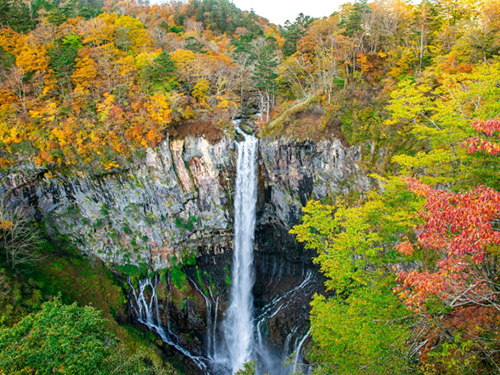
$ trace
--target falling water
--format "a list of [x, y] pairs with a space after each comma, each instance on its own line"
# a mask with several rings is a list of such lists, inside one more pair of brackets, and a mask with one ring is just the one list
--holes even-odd
[[[167, 332], [162, 325], [160, 317], [158, 300], [156, 292], [159, 279], [158, 274], [152, 278], [147, 278], [139, 281], [139, 295], [136, 293], [135, 289], [131, 283], [129, 278], [128, 282], [131, 289], [132, 295], [135, 303], [131, 304], [134, 314], [136, 320], [145, 325], [151, 330], [156, 332], [165, 343], [173, 347], [187, 357], [193, 360], [196, 365], [203, 371], [207, 370], [204, 358], [192, 354], [178, 343], [177, 337], [171, 332]], [[148, 286], [151, 288], [151, 295], [148, 300], [145, 291]]]
[[[304, 293], [309, 294], [314, 290], [314, 284], [315, 278], [312, 270], [308, 270], [305, 275], [303, 280], [293, 288], [273, 298], [268, 304], [261, 308], [259, 312], [254, 319], [257, 339], [255, 353], [259, 368], [257, 374], [288, 375], [295, 373], [298, 370], [304, 370], [303, 361], [302, 349], [305, 339], [299, 335], [298, 326], [292, 328], [285, 340], [285, 344], [281, 352], [269, 346], [266, 338], [269, 334], [270, 322], [280, 311], [290, 308], [290, 305], [296, 298]], [[292, 358], [290, 357], [292, 353], [295, 353]], [[295, 336], [294, 345], [292, 343]]]
[[[197, 283], [188, 276], [186, 275], [188, 279], [198, 292], [205, 300], [206, 312], [206, 355], [210, 361], [215, 361], [216, 351], [217, 322], [218, 307], [219, 301], [219, 296], [215, 299], [210, 288], [208, 288], [208, 297], [205, 292], [201, 290]], [[213, 304], [215, 308], [214, 314], [212, 314], [212, 308]]]
[[[294, 300], [295, 295], [299, 293], [311, 284], [313, 280], [313, 271], [308, 270], [303, 281], [292, 289], [274, 298], [266, 305], [262, 308], [260, 314], [257, 315], [255, 319], [256, 325], [256, 332], [259, 346], [265, 348], [265, 344], [263, 338], [262, 332], [263, 334], [262, 326], [267, 323], [282, 309], [288, 307], [288, 303]], [[285, 347], [284, 353], [286, 353], [286, 345]]]
[[[156, 292], [159, 277], [139, 280], [139, 292], [138, 295], [130, 283], [134, 302], [132, 306], [136, 320], [144, 324], [157, 333], [165, 343], [174, 347], [183, 354], [192, 359], [204, 374], [227, 374], [235, 374], [248, 361], [257, 360], [258, 372], [285, 375], [300, 368], [302, 361], [301, 349], [308, 336], [309, 332], [295, 344], [295, 354], [292, 365], [282, 365], [286, 358], [281, 354], [270, 351], [263, 338], [261, 326], [269, 321], [299, 293], [311, 284], [312, 272], [308, 272], [302, 282], [292, 289], [274, 298], [254, 319], [253, 312], [254, 308], [252, 290], [254, 282], [253, 246], [256, 216], [257, 186], [257, 159], [258, 141], [255, 137], [246, 134], [237, 129], [244, 136], [244, 141], [237, 143], [237, 170], [234, 209], [235, 213], [234, 222], [235, 229], [230, 303], [223, 326], [225, 342], [217, 342], [217, 320], [219, 305], [219, 297], [215, 298], [209, 289], [209, 295], [205, 294], [194, 280], [189, 279], [191, 283], [205, 299], [207, 317], [206, 326], [206, 357], [193, 354], [181, 346], [178, 338], [171, 330], [167, 322], [166, 330], [161, 323]], [[292, 337], [296, 335], [298, 329], [294, 328], [287, 337], [284, 350], [285, 355], [290, 353]], [[149, 299], [145, 292], [147, 287], [151, 288]], [[207, 367], [208, 362], [212, 370]]]
[[257, 186], [257, 148], [258, 142], [256, 138], [241, 132], [245, 140], [238, 143], [237, 171], [234, 208], [235, 212], [234, 223], [235, 227], [231, 295], [231, 301], [224, 327], [226, 342], [229, 355], [229, 364], [233, 374], [238, 370], [242, 368], [244, 363], [250, 359], [254, 344], [253, 333], [253, 301], [252, 288], [254, 283], [253, 260], [253, 245], [256, 214]]
[[295, 352], [294, 360], [293, 361], [294, 363], [292, 372], [294, 373], [297, 371], [297, 367], [302, 363], [303, 359], [303, 354], [301, 351], [303, 345], [309, 336], [310, 334], [310, 329], [304, 336], [300, 342], [299, 343]]

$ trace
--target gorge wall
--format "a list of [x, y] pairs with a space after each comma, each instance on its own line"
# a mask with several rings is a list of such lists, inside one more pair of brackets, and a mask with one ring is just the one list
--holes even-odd
[[[66, 235], [82, 252], [95, 255], [105, 261], [119, 265], [147, 263], [158, 269], [170, 266], [170, 257], [193, 251], [196, 256], [224, 253], [232, 249], [233, 196], [236, 154], [233, 140], [225, 138], [213, 144], [202, 138], [189, 136], [182, 140], [166, 140], [156, 149], [148, 149], [144, 160], [136, 160], [134, 169], [101, 177], [57, 176], [49, 178], [43, 175], [31, 180], [27, 172], [10, 173], [1, 175], [0, 195], [8, 198], [9, 205], [25, 207], [36, 219], [45, 220], [49, 234]], [[259, 148], [259, 197], [258, 201], [257, 250], [266, 253], [279, 253], [287, 258], [300, 256], [287, 246], [293, 239], [287, 231], [299, 221], [302, 208], [310, 198], [321, 199], [354, 190], [363, 191], [368, 189], [370, 183], [354, 163], [359, 156], [358, 148], [345, 148], [338, 140], [322, 141], [318, 143], [262, 139]]]
[[[24, 206], [36, 219], [44, 222], [50, 236], [63, 236], [84, 253], [96, 256], [113, 267], [147, 265], [157, 271], [174, 266], [181, 267], [188, 280], [187, 287], [176, 285], [169, 274], [159, 285], [158, 297], [161, 302], [163, 324], [181, 345], [197, 355], [209, 356], [215, 339], [207, 337], [210, 330], [219, 335], [212, 326], [221, 321], [228, 302], [233, 231], [233, 206], [236, 154], [234, 141], [228, 138], [212, 143], [201, 137], [189, 136], [183, 139], [167, 139], [154, 149], [148, 149], [145, 158], [136, 161], [130, 170], [98, 177], [78, 176], [48, 176], [36, 171], [3, 174], [0, 192], [11, 206]], [[290, 354], [308, 329], [309, 300], [315, 291], [321, 291], [323, 283], [310, 261], [312, 254], [305, 251], [287, 231], [299, 221], [302, 208], [310, 198], [321, 199], [347, 193], [353, 190], [364, 191], [369, 189], [369, 179], [360, 172], [354, 161], [359, 158], [359, 148], [343, 146], [340, 141], [302, 142], [279, 139], [261, 139], [259, 147], [259, 179], [255, 243], [256, 283], [254, 289], [257, 322], [260, 332], [268, 338], [274, 350]], [[196, 258], [196, 263], [182, 263], [189, 257]]]

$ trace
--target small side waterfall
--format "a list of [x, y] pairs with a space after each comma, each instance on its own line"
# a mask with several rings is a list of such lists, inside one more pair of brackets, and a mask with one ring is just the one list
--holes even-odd
[[[280, 311], [289, 307], [289, 303], [293, 302], [297, 295], [306, 292], [309, 294], [314, 286], [314, 275], [312, 270], [308, 270], [300, 283], [291, 289], [275, 297], [266, 305], [260, 309], [260, 313], [255, 318], [256, 335], [257, 337], [256, 354], [259, 363], [265, 373], [280, 375], [287, 375], [303, 369], [299, 366], [302, 364], [303, 357], [300, 353], [305, 340], [302, 336], [298, 336], [298, 327], [293, 327], [287, 337], [281, 354], [273, 351], [268, 348], [267, 338], [269, 334], [269, 326], [270, 322]], [[292, 358], [290, 356], [294, 353]]]
[[[152, 278], [148, 278], [139, 280], [139, 294], [137, 295], [136, 291], [131, 283], [129, 278], [128, 282], [131, 289], [134, 300], [132, 304], [131, 304], [135, 319], [139, 322], [145, 325], [151, 330], [155, 332], [159, 335], [163, 342], [173, 347], [188, 358], [192, 359], [195, 364], [203, 371], [207, 371], [207, 366], [203, 357], [194, 355], [184, 348], [179, 344], [176, 336], [171, 332], [165, 330], [161, 323], [157, 293], [157, 288], [159, 281], [159, 275], [156, 275]], [[151, 295], [148, 300], [145, 291], [148, 286], [151, 290]]]
[[257, 333], [259, 345], [263, 345], [262, 331], [261, 326], [275, 316], [281, 309], [286, 308], [289, 302], [293, 299], [295, 294], [306, 288], [310, 284], [313, 279], [313, 272], [310, 270], [308, 270], [303, 281], [301, 283], [290, 290], [276, 297], [272, 300], [266, 305], [262, 308], [260, 313], [255, 319], [257, 327]]
[[302, 347], [307, 339], [310, 335], [310, 330], [307, 331], [307, 332], [299, 343], [295, 351], [295, 354], [293, 362], [294, 362], [292, 372], [295, 373], [297, 372], [297, 368], [303, 363], [303, 358]]
[[256, 216], [257, 188], [257, 152], [258, 140], [254, 137], [240, 131], [245, 140], [237, 144], [238, 152], [234, 210], [235, 214], [234, 223], [235, 228], [231, 292], [231, 300], [224, 326], [224, 330], [231, 370], [233, 374], [244, 366], [242, 365], [251, 359], [251, 355], [254, 345], [253, 308], [253, 300], [252, 289], [254, 282], [253, 259], [253, 245]]
[[[208, 288], [208, 297], [206, 294], [198, 285], [194, 280], [187, 276], [188, 279], [198, 292], [205, 300], [206, 314], [206, 355], [210, 361], [215, 361], [216, 352], [217, 334], [217, 321], [219, 302], [219, 297], [215, 298], [210, 288]], [[212, 314], [212, 307], [214, 307], [214, 311]]]

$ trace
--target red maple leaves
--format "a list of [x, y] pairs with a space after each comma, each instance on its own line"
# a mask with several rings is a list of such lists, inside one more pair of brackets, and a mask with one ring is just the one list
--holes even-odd
[[419, 213], [424, 222], [414, 229], [418, 234], [416, 244], [406, 241], [396, 246], [399, 252], [411, 256], [416, 248], [422, 250], [432, 250], [434, 255], [438, 257], [434, 265], [429, 265], [421, 270], [400, 271], [397, 276], [401, 284], [397, 290], [406, 305], [413, 308], [421, 308], [430, 296], [435, 296], [451, 305], [464, 302], [464, 296], [468, 299], [474, 294], [474, 301], [495, 299], [496, 292], [490, 290], [492, 281], [483, 269], [492, 261], [488, 255], [491, 247], [500, 245], [500, 232], [495, 230], [493, 226], [494, 219], [500, 217], [500, 193], [491, 188], [479, 186], [473, 190], [457, 193], [452, 193], [435, 189], [413, 178], [408, 178], [406, 182], [409, 189], [418, 194], [427, 197], [425, 208]]
[[[464, 147], [467, 147], [467, 152], [472, 153], [476, 152], [480, 150], [484, 151], [492, 155], [498, 155], [500, 152], [500, 144], [484, 139], [478, 136], [466, 140], [463, 144]], [[473, 127], [476, 132], [481, 133], [487, 136], [492, 137], [496, 137], [500, 138], [500, 119], [496, 118], [483, 121], [477, 120], [473, 122], [471, 126]]]

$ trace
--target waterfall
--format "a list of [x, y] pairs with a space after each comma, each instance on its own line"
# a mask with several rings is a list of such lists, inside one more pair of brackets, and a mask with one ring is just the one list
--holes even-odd
[[289, 334], [287, 336], [285, 340], [283, 352], [284, 356], [287, 357], [291, 354], [291, 340], [294, 334], [297, 332], [298, 328], [299, 327], [293, 327]]
[[[205, 300], [206, 314], [206, 354], [209, 360], [215, 360], [216, 352], [216, 345], [217, 320], [219, 297], [215, 299], [210, 288], [208, 288], [209, 298], [200, 288], [196, 282], [186, 275], [188, 279], [198, 292]], [[213, 303], [215, 306], [215, 310], [212, 316], [212, 307]]]
[[301, 353], [301, 350], [303, 345], [310, 334], [310, 330], [307, 331], [307, 332], [299, 343], [296, 349], [294, 359], [293, 361], [294, 363], [292, 371], [294, 374], [297, 370], [297, 367], [302, 363], [303, 357], [303, 353]]
[[[297, 335], [298, 327], [293, 327], [286, 338], [284, 347], [281, 353], [269, 348], [266, 337], [269, 333], [269, 325], [271, 320], [283, 309], [289, 308], [289, 304], [300, 294], [309, 290], [314, 286], [314, 275], [312, 271], [308, 269], [303, 280], [293, 288], [275, 297], [266, 305], [261, 308], [259, 313], [255, 318], [256, 334], [257, 338], [256, 351], [255, 349], [259, 364], [263, 369], [258, 374], [267, 373], [275, 375], [288, 375], [296, 372], [302, 362], [302, 356], [295, 354], [293, 358], [286, 358], [293, 352], [300, 352], [305, 340], [302, 336], [295, 339], [295, 345], [292, 345], [292, 338]], [[291, 360], [291, 363], [285, 364]]]
[[[258, 343], [261, 348], [260, 351], [265, 351], [262, 331], [263, 331], [262, 327], [267, 323], [282, 309], [287, 307], [289, 302], [293, 300], [294, 296], [301, 291], [308, 287], [313, 279], [313, 271], [308, 270], [304, 279], [301, 283], [288, 291], [274, 298], [266, 305], [262, 308], [260, 314], [257, 315], [255, 319], [256, 325], [256, 331], [258, 339]], [[286, 345], [284, 352], [286, 355]], [[295, 332], [293, 328], [291, 332]]]
[[[190, 359], [203, 371], [207, 370], [204, 358], [192, 354], [178, 343], [177, 337], [171, 332], [165, 330], [161, 323], [157, 293], [157, 288], [159, 280], [159, 275], [156, 275], [152, 278], [148, 278], [139, 280], [139, 294], [138, 296], [129, 278], [128, 281], [132, 294], [134, 302], [131, 305], [135, 319], [139, 322], [145, 325], [151, 330], [155, 332], [159, 335], [163, 342], [173, 347]], [[148, 300], [145, 291], [148, 286], [151, 288], [151, 295]]]
[[244, 138], [243, 142], [237, 143], [238, 154], [237, 159], [237, 168], [234, 209], [235, 213], [234, 222], [235, 229], [232, 273], [231, 296], [230, 305], [224, 325], [225, 338], [229, 355], [230, 368], [233, 374], [243, 367], [243, 363], [250, 360], [254, 344], [253, 316], [253, 300], [252, 289], [254, 282], [253, 259], [253, 245], [256, 215], [257, 187], [257, 152], [258, 140], [254, 137], [240, 131]]
[[[159, 276], [140, 280], [138, 294], [129, 281], [131, 288], [132, 309], [135, 319], [157, 333], [163, 341], [194, 361], [203, 374], [234, 374], [243, 367], [245, 362], [257, 360], [257, 374], [289, 375], [292, 371], [301, 370], [302, 364], [302, 348], [309, 335], [309, 331], [304, 337], [298, 336], [298, 327], [293, 327], [286, 338], [283, 353], [266, 342], [271, 320], [301, 293], [308, 292], [313, 285], [314, 277], [312, 270], [308, 270], [298, 285], [276, 296], [254, 316], [254, 303], [252, 291], [254, 281], [253, 247], [256, 218], [257, 186], [257, 163], [258, 141], [254, 136], [248, 135], [237, 129], [245, 140], [237, 143], [237, 166], [234, 205], [234, 243], [229, 306], [225, 314], [225, 318], [218, 328], [219, 297], [212, 294], [212, 290], [205, 291], [201, 281], [201, 285], [187, 275], [188, 280], [204, 299], [206, 312], [206, 335], [204, 356], [193, 354], [180, 345], [180, 341], [170, 327], [168, 320], [166, 329], [161, 324], [157, 292]], [[274, 264], [269, 286], [283, 274], [283, 265]], [[292, 364], [284, 364], [294, 345], [295, 353]], [[225, 341], [217, 340], [220, 332], [224, 333]]]

